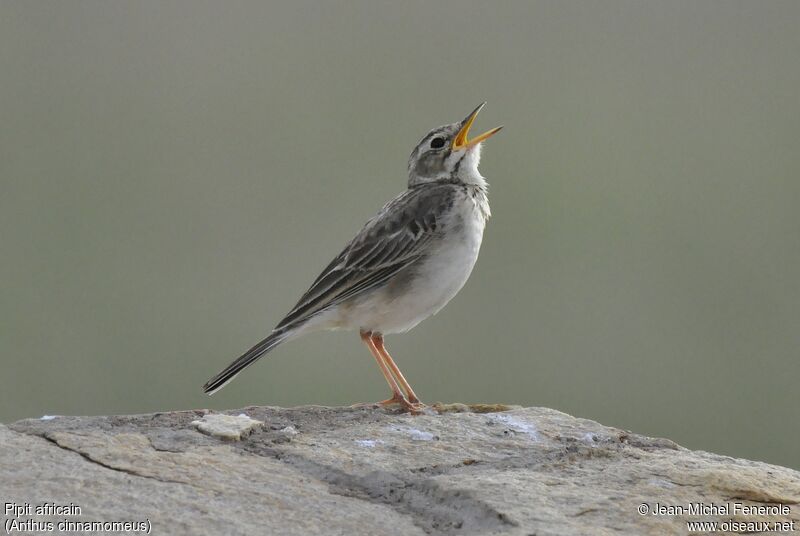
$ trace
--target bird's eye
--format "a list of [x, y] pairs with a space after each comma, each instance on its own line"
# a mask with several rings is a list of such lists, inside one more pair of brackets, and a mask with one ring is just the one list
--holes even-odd
[[436, 137], [432, 139], [430, 143], [430, 147], [436, 149], [441, 148], [445, 145], [445, 141], [444, 138], [440, 137]]

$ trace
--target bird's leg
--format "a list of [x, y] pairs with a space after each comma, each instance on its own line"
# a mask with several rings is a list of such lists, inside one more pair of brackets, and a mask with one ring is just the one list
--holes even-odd
[[381, 353], [375, 345], [373, 341], [371, 333], [361, 332], [360, 335], [363, 342], [367, 346], [374, 357], [393, 393], [393, 397], [389, 399], [377, 403], [383, 406], [393, 404], [399, 404], [406, 407], [410, 404], [403, 394], [387, 366], [384, 362]]
[[423, 405], [405, 378], [402, 373], [389, 354], [384, 345], [383, 336], [379, 334], [371, 334], [371, 340], [373, 344], [382, 357], [385, 363], [391, 370], [394, 376], [397, 380], [407, 396], [407, 400], [412, 404], [417, 405]]

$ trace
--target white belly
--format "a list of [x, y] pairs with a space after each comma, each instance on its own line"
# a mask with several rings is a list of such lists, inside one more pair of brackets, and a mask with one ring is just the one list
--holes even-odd
[[458, 213], [454, 213], [450, 222], [453, 226], [442, 240], [420, 264], [412, 267], [414, 277], [402, 291], [395, 291], [389, 285], [359, 299], [345, 310], [339, 311], [339, 327], [390, 334], [408, 331], [426, 318], [438, 312], [454, 297], [467, 281], [477, 259], [485, 225], [485, 219], [472, 203], [465, 203]]

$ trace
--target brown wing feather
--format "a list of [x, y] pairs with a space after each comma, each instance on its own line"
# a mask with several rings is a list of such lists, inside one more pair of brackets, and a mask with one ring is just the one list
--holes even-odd
[[317, 278], [295, 306], [274, 329], [283, 329], [306, 320], [314, 315], [346, 300], [359, 295], [384, 283], [399, 271], [415, 262], [427, 253], [427, 245], [440, 236], [438, 225], [443, 215], [452, 207], [456, 185], [436, 183], [418, 186], [407, 190], [385, 205], [379, 213], [365, 224], [363, 228]]

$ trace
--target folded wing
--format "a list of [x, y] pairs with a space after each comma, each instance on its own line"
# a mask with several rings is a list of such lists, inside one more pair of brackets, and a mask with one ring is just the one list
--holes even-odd
[[295, 306], [274, 329], [281, 330], [303, 322], [315, 315], [347, 300], [369, 291], [385, 283], [401, 270], [410, 266], [426, 255], [430, 244], [440, 237], [441, 220], [452, 206], [454, 194], [453, 186], [446, 184], [429, 184], [409, 189], [385, 205], [381, 211], [365, 225], [357, 235], [317, 278]]

